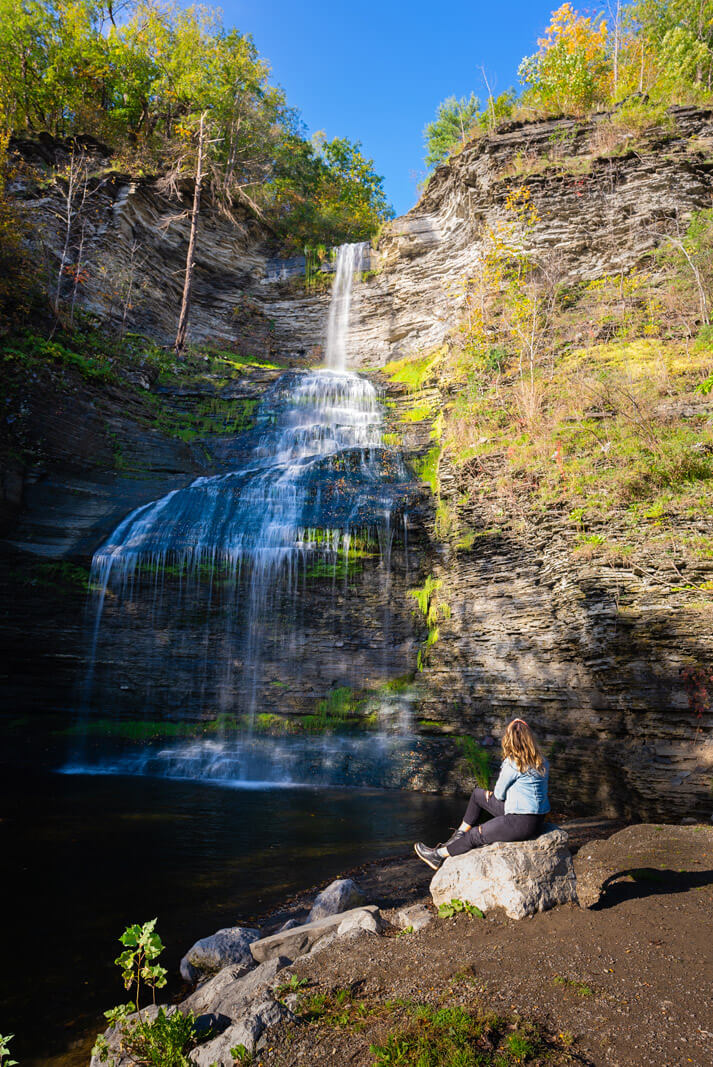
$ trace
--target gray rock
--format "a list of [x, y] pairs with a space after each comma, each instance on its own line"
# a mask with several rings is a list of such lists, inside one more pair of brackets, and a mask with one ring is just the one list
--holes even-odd
[[396, 916], [396, 924], [400, 929], [404, 930], [410, 927], [415, 931], [422, 929], [433, 921], [433, 914], [424, 904], [416, 904], [409, 907], [399, 910]]
[[203, 977], [217, 973], [225, 967], [232, 964], [252, 967], [253, 959], [249, 949], [250, 943], [260, 938], [260, 930], [252, 928], [235, 927], [219, 929], [216, 933], [196, 942], [181, 960], [180, 967], [181, 976], [187, 981], [194, 982]]
[[309, 952], [323, 938], [332, 933], [336, 933], [344, 921], [356, 913], [369, 914], [378, 922], [380, 918], [378, 908], [372, 905], [348, 911], [278, 933], [252, 943], [250, 949], [255, 959], [261, 963], [276, 956], [286, 956], [294, 959]]
[[292, 929], [300, 925], [299, 921], [295, 919], [289, 919], [283, 924], [278, 928], [278, 933], [288, 930]]
[[233, 1067], [235, 1060], [230, 1050], [241, 1044], [251, 1054], [266, 1031], [291, 1015], [289, 1009], [274, 998], [271, 993], [267, 993], [259, 1002], [251, 1006], [239, 1020], [216, 1038], [194, 1050], [189, 1057], [190, 1061], [198, 1067]]
[[383, 928], [383, 924], [379, 916], [367, 911], [361, 909], [349, 913], [340, 924], [337, 930], [337, 936], [340, 937], [356, 932], [366, 932], [374, 934], [379, 934]]
[[240, 968], [227, 967], [202, 985], [180, 1004], [180, 1008], [185, 1011], [191, 1010], [196, 1014], [211, 1012], [227, 1016], [233, 1020], [237, 1020], [245, 1010], [248, 1004], [263, 994], [268, 987], [273, 983], [278, 972], [291, 963], [291, 959], [276, 954], [272, 959], [247, 972]]
[[431, 893], [435, 904], [439, 905], [456, 898], [475, 905], [484, 911], [501, 906], [511, 918], [519, 919], [564, 903], [577, 902], [576, 882], [571, 854], [567, 848], [568, 834], [556, 827], [552, 827], [532, 841], [495, 844], [472, 850], [464, 855], [447, 859], [431, 881]]
[[346, 911], [364, 904], [365, 898], [363, 893], [352, 879], [337, 879], [318, 894], [308, 917], [309, 923]]

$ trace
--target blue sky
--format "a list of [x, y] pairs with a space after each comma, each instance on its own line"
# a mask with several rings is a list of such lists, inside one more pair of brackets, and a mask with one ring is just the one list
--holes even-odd
[[409, 209], [417, 198], [416, 184], [423, 176], [423, 127], [434, 115], [438, 103], [449, 95], [464, 96], [472, 90], [484, 100], [486, 93], [479, 67], [484, 65], [495, 94], [517, 84], [517, 69], [521, 57], [536, 50], [536, 41], [548, 23], [550, 11], [559, 5], [553, 0], [512, 0], [439, 3], [435, 1], [362, 0], [352, 5], [335, 0], [223, 0], [224, 24], [252, 34], [260, 54], [272, 65], [272, 81], [284, 87], [289, 103], [300, 110], [310, 132], [323, 129], [328, 137], [345, 136], [362, 142], [366, 155], [374, 159], [377, 172], [385, 176], [385, 190], [399, 215]]

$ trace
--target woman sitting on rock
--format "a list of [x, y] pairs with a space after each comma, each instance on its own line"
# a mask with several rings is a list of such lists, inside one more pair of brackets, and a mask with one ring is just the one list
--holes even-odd
[[[509, 723], [502, 740], [503, 763], [493, 792], [476, 787], [473, 791], [462, 822], [453, 835], [442, 845], [430, 848], [420, 841], [414, 845], [417, 855], [434, 870], [438, 870], [446, 858], [461, 855], [475, 848], [501, 841], [508, 842], [529, 840], [537, 836], [541, 829], [545, 815], [550, 809], [548, 798], [548, 763], [541, 753], [531, 729], [524, 720], [518, 718]], [[494, 817], [478, 827], [477, 822], [483, 809]]]

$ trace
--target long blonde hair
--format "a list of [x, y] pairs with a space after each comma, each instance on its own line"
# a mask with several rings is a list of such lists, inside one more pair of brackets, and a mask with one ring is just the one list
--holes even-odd
[[502, 751], [504, 758], [509, 758], [515, 765], [520, 773], [524, 773], [529, 770], [534, 770], [542, 775], [545, 770], [545, 762], [531, 729], [523, 720], [518, 718], [509, 723], [503, 736], [502, 743]]

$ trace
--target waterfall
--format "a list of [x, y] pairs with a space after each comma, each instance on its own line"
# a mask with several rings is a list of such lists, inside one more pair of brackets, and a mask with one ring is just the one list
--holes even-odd
[[354, 278], [355, 274], [362, 271], [368, 243], [345, 244], [338, 249], [336, 261], [336, 271], [328, 318], [326, 348], [326, 364], [328, 368], [341, 372], [347, 368], [347, 344]]
[[350, 781], [361, 759], [364, 780], [393, 773], [387, 764], [408, 698], [391, 697], [384, 708], [382, 729], [365, 743], [355, 738], [277, 738], [260, 736], [255, 729], [269, 686], [284, 686], [315, 667], [305, 655], [304, 641], [306, 589], [311, 578], [332, 578], [321, 608], [330, 643], [322, 652], [324, 670], [358, 684], [362, 666], [338, 650], [351, 640], [349, 577], [361, 556], [381, 559], [377, 572], [386, 617], [372, 620], [384, 647], [383, 659], [390, 656], [390, 565], [394, 532], [406, 527], [406, 513], [414, 485], [399, 455], [383, 445], [383, 411], [372, 383], [344, 369], [353, 279], [363, 261], [364, 245], [340, 247], [327, 328], [327, 368], [311, 371], [287, 371], [266, 391], [257, 409], [255, 428], [241, 436], [241, 463], [227, 473], [199, 479], [129, 513], [92, 558], [93, 618], [83, 702], [90, 715], [107, 715], [107, 707], [130, 703], [151, 720], [176, 710], [207, 722], [208, 739], [144, 749], [140, 755], [103, 756], [89, 767], [84, 748], [69, 769], [204, 778], [232, 782]]

